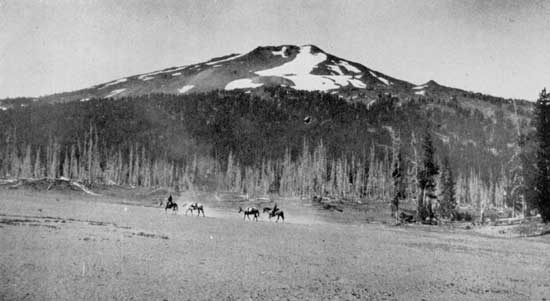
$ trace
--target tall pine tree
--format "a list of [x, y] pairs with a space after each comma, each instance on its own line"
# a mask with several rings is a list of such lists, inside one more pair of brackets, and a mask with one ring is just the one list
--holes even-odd
[[423, 153], [423, 160], [421, 170], [419, 170], [418, 174], [419, 194], [417, 198], [418, 201], [417, 206], [417, 210], [418, 220], [423, 221], [427, 218], [433, 219], [434, 215], [432, 208], [432, 204], [437, 197], [435, 192], [436, 186], [435, 176], [439, 175], [439, 168], [436, 163], [434, 157], [435, 150], [433, 144], [432, 137], [427, 129], [422, 143]]
[[455, 211], [456, 207], [456, 183], [453, 174], [452, 169], [450, 165], [448, 157], [444, 158], [441, 174], [441, 186], [442, 184], [440, 199], [440, 216], [447, 218], [454, 218]]
[[536, 137], [538, 143], [537, 160], [537, 177], [535, 181], [537, 197], [536, 198], [538, 207], [543, 221], [547, 223], [550, 222], [550, 95], [544, 89], [541, 93], [536, 103], [535, 114]]
[[398, 150], [395, 158], [394, 158], [392, 175], [393, 181], [393, 186], [394, 190], [392, 198], [392, 210], [395, 215], [396, 220], [397, 218], [399, 207], [399, 201], [405, 198], [406, 194], [405, 170], [405, 166], [403, 158], [400, 150]]

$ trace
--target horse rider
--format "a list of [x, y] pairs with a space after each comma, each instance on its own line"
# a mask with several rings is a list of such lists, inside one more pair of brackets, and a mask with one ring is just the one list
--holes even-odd
[[278, 211], [279, 210], [276, 203], [275, 203], [273, 208], [271, 212], [271, 215], [274, 215], [276, 211]]

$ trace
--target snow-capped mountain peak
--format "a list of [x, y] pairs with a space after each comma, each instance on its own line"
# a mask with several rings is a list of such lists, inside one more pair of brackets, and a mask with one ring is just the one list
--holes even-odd
[[68, 101], [99, 97], [117, 98], [155, 93], [165, 93], [180, 94], [205, 92], [213, 90], [232, 90], [245, 89], [249, 90], [263, 87], [282, 86], [298, 90], [319, 91], [337, 93], [344, 96], [363, 95], [376, 95], [382, 93], [414, 95], [423, 95], [415, 85], [386, 75], [355, 62], [338, 57], [324, 51], [315, 45], [308, 44], [300, 46], [291, 45], [269, 46], [260, 46], [247, 53], [235, 53], [211, 59], [202, 63], [173, 67], [147, 73], [122, 78], [77, 91], [59, 94], [54, 96], [44, 97], [54, 101]]

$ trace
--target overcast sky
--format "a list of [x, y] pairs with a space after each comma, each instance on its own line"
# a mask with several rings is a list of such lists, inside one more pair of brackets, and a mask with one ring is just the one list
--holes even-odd
[[195, 63], [226, 54], [247, 52], [260, 45], [315, 44], [327, 52], [362, 64], [391, 76], [419, 84], [432, 79], [444, 85], [500, 96], [535, 100], [543, 87], [550, 87], [550, 1], [446, 1], [440, 0], [382, 1], [272, 1], [210, 1], [206, 0], [188, 1], [78, 1], [58, 0], [44, 1], [0, 0], [0, 97], [36, 96], [83, 88], [117, 78], [174, 66]]

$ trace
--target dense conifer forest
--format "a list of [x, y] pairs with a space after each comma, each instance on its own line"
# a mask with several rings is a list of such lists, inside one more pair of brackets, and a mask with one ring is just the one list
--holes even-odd
[[0, 175], [4, 177], [65, 177], [89, 183], [175, 187], [179, 189], [228, 190], [252, 194], [278, 193], [285, 195], [331, 195], [351, 199], [389, 200], [393, 198], [395, 182], [391, 174], [399, 159], [405, 198], [417, 197], [422, 169], [426, 134], [433, 141], [433, 161], [446, 170], [435, 175], [429, 190], [434, 194], [450, 193], [440, 182], [455, 184], [457, 204], [473, 204], [479, 206], [512, 206], [519, 175], [526, 173], [521, 164], [530, 157], [522, 155], [529, 144], [530, 112], [505, 102], [487, 103], [491, 111], [462, 104], [455, 99], [437, 100], [423, 98], [399, 99], [390, 95], [379, 95], [375, 102], [350, 101], [327, 93], [295, 91], [283, 88], [265, 88], [252, 93], [217, 91], [201, 94], [180, 95], [158, 94], [117, 99], [92, 99], [87, 101], [50, 104], [27, 102], [0, 113]]

